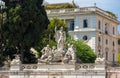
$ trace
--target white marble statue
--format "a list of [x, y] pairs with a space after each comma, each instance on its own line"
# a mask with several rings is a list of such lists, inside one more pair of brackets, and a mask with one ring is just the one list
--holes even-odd
[[53, 46], [52, 49], [52, 53], [55, 54], [57, 53], [57, 49], [56, 46]]
[[96, 57], [95, 63], [98, 64], [105, 64], [105, 59], [103, 58], [98, 57], [97, 59]]
[[42, 54], [41, 59], [43, 60], [47, 58], [48, 58], [51, 53], [51, 47], [50, 49], [49, 45], [48, 45], [41, 50]]
[[17, 55], [16, 54], [15, 59], [12, 60], [11, 63], [12, 64], [18, 65], [21, 64], [20, 57], [21, 56]]
[[44, 63], [48, 63], [48, 64], [61, 62], [62, 63], [67, 63], [72, 62], [73, 63], [74, 62], [75, 64], [76, 57], [75, 50], [73, 46], [74, 45], [69, 45], [68, 50], [65, 48], [66, 39], [66, 35], [64, 30], [63, 32], [63, 27], [61, 27], [60, 30], [54, 32], [56, 32], [56, 39], [55, 37], [57, 44], [57, 49], [56, 46], [53, 46], [52, 49], [48, 46], [50, 45], [48, 45], [41, 50], [42, 54], [41, 58], [39, 60], [38, 58], [38, 63], [41, 63], [39, 64]]
[[76, 55], [75, 50], [73, 46], [73, 45], [68, 44], [68, 49], [65, 55], [64, 60], [66, 62], [73, 61], [75, 64], [76, 60]]
[[37, 50], [33, 49], [35, 48], [30, 48], [30, 50], [32, 53], [33, 54], [36, 56], [37, 59], [39, 57], [37, 53], [38, 53]]
[[71, 60], [75, 60], [76, 58], [75, 50], [73, 46], [73, 43], [71, 46], [70, 44], [68, 50], [66, 54], [70, 56], [71, 56]]
[[63, 27], [61, 27], [60, 30], [54, 32], [56, 32], [56, 40], [58, 44], [57, 45], [58, 50], [59, 49], [63, 49], [65, 45], [66, 35], [65, 31], [63, 31]]

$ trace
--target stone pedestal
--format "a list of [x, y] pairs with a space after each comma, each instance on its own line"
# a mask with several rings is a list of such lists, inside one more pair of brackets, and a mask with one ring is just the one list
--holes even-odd
[[105, 69], [105, 65], [101, 65], [89, 64], [76, 64], [78, 63], [72, 64], [59, 64], [55, 63], [57, 64], [33, 64], [29, 65], [31, 64], [27, 65], [22, 64], [19, 66], [11, 66], [10, 74], [10, 78], [105, 78], [105, 73], [106, 75]]

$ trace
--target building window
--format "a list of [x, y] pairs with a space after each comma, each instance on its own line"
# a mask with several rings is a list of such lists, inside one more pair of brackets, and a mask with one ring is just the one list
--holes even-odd
[[115, 54], [113, 52], [113, 65], [115, 61]]
[[69, 30], [72, 31], [74, 30], [74, 21], [71, 21], [70, 23]]
[[99, 43], [101, 40], [101, 38], [99, 36], [98, 39]]
[[98, 50], [98, 57], [101, 57], [101, 52], [102, 51]]
[[115, 46], [114, 40], [113, 42], [113, 46]]
[[101, 29], [101, 23], [99, 19], [98, 24], [98, 29]]
[[115, 28], [113, 26], [113, 34], [115, 34]]
[[87, 28], [88, 26], [88, 22], [86, 18], [84, 21], [83, 19], [83, 28]]
[[83, 36], [83, 40], [87, 40], [89, 38], [86, 36], [87, 35]]
[[106, 60], [108, 60], [108, 52], [106, 52]]
[[107, 27], [106, 25], [105, 28], [105, 34], [108, 34]]
[[106, 39], [106, 46], [108, 43], [108, 39]]

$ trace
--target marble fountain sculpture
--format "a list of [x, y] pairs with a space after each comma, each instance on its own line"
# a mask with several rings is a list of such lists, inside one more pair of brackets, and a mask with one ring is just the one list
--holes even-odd
[[48, 45], [41, 50], [42, 54], [41, 58], [39, 59], [38, 60], [39, 65], [41, 63], [49, 63], [47, 64], [54, 63], [59, 63], [57, 62], [62, 63], [68, 63], [75, 64], [76, 60], [76, 56], [74, 46], [73, 45], [68, 43], [68, 48], [65, 48], [66, 40], [66, 35], [65, 30], [64, 32], [62, 26], [59, 31], [56, 32], [56, 38], [55, 38], [57, 42], [57, 46], [53, 46], [51, 49], [49, 45]]
[[[9, 74], [9, 78], [105, 78], [106, 74], [105, 69], [105, 62], [103, 58], [98, 57], [95, 62], [96, 63], [90, 64], [83, 64], [77, 63], [76, 58], [75, 48], [74, 48], [73, 44], [67, 43], [68, 47], [69, 48], [65, 48], [66, 42], [66, 34], [62, 27], [61, 26], [60, 30], [56, 31], [56, 35], [55, 39], [57, 43], [57, 46], [53, 46], [51, 49], [49, 45], [46, 45], [41, 51], [42, 55], [41, 58], [38, 58], [38, 64], [21, 64], [19, 55], [18, 57], [17, 55], [16, 57], [11, 63]], [[38, 57], [37, 55], [37, 51], [33, 48], [29, 49]]]

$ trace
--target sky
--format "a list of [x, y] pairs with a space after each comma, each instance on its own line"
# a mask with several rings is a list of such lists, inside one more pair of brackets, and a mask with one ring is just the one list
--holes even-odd
[[[113, 12], [113, 13], [117, 15], [119, 22], [120, 20], [120, 0], [74, 0], [75, 3], [81, 7], [94, 6], [94, 3], [96, 3], [96, 6], [104, 10]], [[72, 0], [44, 0], [47, 1], [49, 3], [63, 3], [67, 2], [68, 3], [72, 3]], [[118, 27], [118, 31], [120, 34], [120, 24]]]

